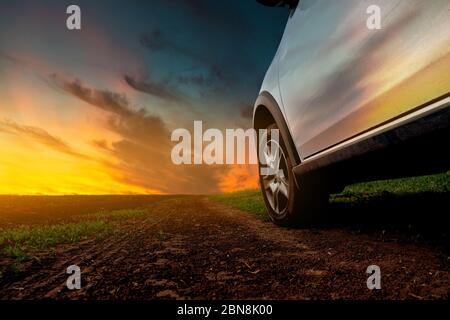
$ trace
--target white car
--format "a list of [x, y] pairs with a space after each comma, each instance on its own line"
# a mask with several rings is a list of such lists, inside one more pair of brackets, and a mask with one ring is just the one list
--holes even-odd
[[[288, 6], [290, 11], [288, 22], [277, 52], [267, 72], [254, 108], [254, 129], [279, 129], [280, 135], [279, 144], [271, 144], [270, 135], [267, 144], [260, 140], [258, 147], [266, 150], [276, 148], [281, 161], [269, 162], [268, 166], [276, 166], [273, 174], [260, 174], [260, 181], [266, 206], [273, 221], [281, 225], [299, 224], [306, 226], [319, 220], [330, 193], [340, 191], [345, 185], [356, 182], [441, 172], [449, 169], [450, 43], [450, 0], [299, 0], [257, 0], [267, 6]], [[369, 19], [378, 19], [380, 26], [372, 28]]]

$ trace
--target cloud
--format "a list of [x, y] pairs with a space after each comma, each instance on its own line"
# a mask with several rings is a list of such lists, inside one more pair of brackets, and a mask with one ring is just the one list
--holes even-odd
[[165, 38], [164, 38], [160, 29], [156, 29], [151, 32], [140, 35], [139, 40], [140, 44], [153, 52], [156, 52], [161, 50], [171, 45], [169, 44]]
[[220, 66], [216, 65], [212, 65], [208, 67], [208, 73], [206, 76], [203, 74], [192, 74], [188, 76], [178, 76], [178, 82], [185, 84], [194, 84], [200, 86], [212, 86], [214, 81], [220, 81], [224, 84], [231, 85], [231, 84], [225, 75], [223, 70]]
[[107, 90], [102, 90], [91, 88], [84, 84], [78, 79], [69, 79], [55, 74], [50, 77], [59, 88], [92, 106], [110, 113], [107, 121], [109, 129], [130, 140], [153, 140], [153, 138], [163, 144], [170, 137], [168, 129], [163, 121], [160, 117], [150, 114], [143, 108], [137, 110], [132, 108], [126, 95], [117, 93]]
[[[139, 36], [139, 41], [142, 46], [148, 49], [152, 52], [157, 52], [165, 50], [171, 50], [173, 53], [187, 57], [193, 60], [198, 62], [202, 62], [206, 60], [206, 55], [196, 54], [192, 49], [180, 45], [175, 42], [170, 40], [166, 38], [164, 33], [159, 29], [157, 28], [147, 33], [144, 33]], [[205, 61], [210, 61], [208, 59]]]
[[[276, 14], [261, 14], [254, 3], [238, 5], [218, 1], [198, 0], [156, 0], [149, 3], [123, 5], [121, 10], [105, 11], [94, 3], [90, 10], [93, 20], [116, 19], [124, 10], [130, 13], [120, 29], [103, 23], [100, 27], [92, 23], [88, 33], [62, 42], [61, 52], [39, 48], [28, 38], [38, 39], [40, 35], [49, 33], [55, 39], [67, 39], [63, 30], [52, 28], [52, 24], [39, 22], [40, 27], [21, 32], [25, 38], [18, 44], [6, 43], [4, 49], [27, 59], [16, 59], [10, 55], [0, 57], [16, 64], [33, 69], [32, 75], [44, 78], [52, 88], [79, 101], [61, 106], [54, 116], [58, 118], [68, 116], [67, 109], [73, 105], [82, 104], [83, 108], [76, 111], [84, 111], [88, 108], [105, 111], [95, 114], [95, 119], [102, 116], [102, 121], [95, 124], [90, 112], [78, 119], [84, 122], [79, 126], [85, 128], [86, 123], [82, 119], [89, 117], [89, 125], [96, 127], [92, 132], [92, 157], [104, 163], [116, 180], [173, 193], [206, 193], [219, 191], [218, 181], [229, 169], [225, 167], [195, 166], [173, 166], [170, 157], [171, 147], [175, 144], [170, 141], [170, 125], [189, 126], [190, 119], [202, 119], [207, 123], [217, 126], [224, 126], [237, 119], [244, 122], [239, 113], [240, 102], [252, 100], [257, 92], [255, 77], [262, 75], [274, 53], [278, 39], [271, 45], [265, 36], [260, 38], [261, 27], [269, 29], [268, 36], [273, 37], [272, 30], [282, 31], [284, 22], [272, 23]], [[169, 102], [171, 109], [162, 110], [163, 118], [149, 112], [151, 105], [145, 105], [146, 110], [137, 108], [133, 97], [137, 97], [141, 104], [154, 100], [132, 93], [126, 95], [115, 89], [125, 84], [138, 91], [159, 99], [157, 107], [161, 106], [160, 102]], [[42, 99], [39, 104], [52, 103], [52, 110], [60, 101], [58, 97], [44, 92], [33, 99]], [[29, 17], [38, 22], [43, 13], [46, 18], [49, 10], [44, 4], [42, 10], [28, 10]], [[112, 131], [107, 140], [99, 139], [97, 135], [105, 129]], [[139, 75], [138, 70], [147, 70], [151, 65], [151, 73], [148, 77]], [[83, 80], [61, 75], [72, 74], [83, 73]], [[96, 87], [92, 84], [111, 82], [114, 86]], [[22, 11], [19, 5], [10, 16], [20, 15]], [[35, 83], [21, 77], [17, 81], [25, 81], [36, 89]], [[19, 82], [15, 87], [18, 92], [26, 88]], [[260, 56], [267, 54], [267, 64]], [[267, 23], [254, 23], [253, 18]], [[24, 102], [23, 109], [29, 108]], [[12, 69], [8, 62], [5, 66]]]
[[0, 120], [0, 132], [3, 132], [31, 139], [52, 149], [56, 151], [80, 158], [88, 159], [89, 157], [80, 153], [76, 152], [71, 146], [60, 138], [52, 135], [45, 130], [41, 128], [19, 124], [11, 120], [6, 119], [4, 120]]
[[220, 175], [219, 182], [220, 191], [225, 192], [230, 192], [240, 190], [251, 189], [255, 189], [259, 188], [258, 175], [258, 165], [232, 165], [234, 166], [229, 166], [227, 171]]
[[68, 79], [54, 74], [51, 78], [57, 84], [57, 88], [61, 89], [79, 99], [86, 102], [91, 106], [108, 112], [106, 122], [107, 128], [117, 134], [120, 138], [114, 141], [98, 140], [92, 141], [92, 145], [105, 155], [104, 159], [98, 159], [110, 170], [110, 174], [118, 181], [166, 193], [209, 193], [218, 191], [219, 168], [204, 165], [194, 166], [177, 166], [172, 163], [170, 155], [174, 143], [170, 140], [171, 132], [164, 121], [160, 117], [153, 115], [142, 109], [136, 110], [131, 108], [126, 95], [120, 94], [107, 90], [100, 90], [89, 87], [77, 79]]
[[[273, 14], [273, 10], [268, 11], [272, 15], [280, 18], [279, 27], [267, 30], [256, 25], [246, 14], [255, 11], [255, 15], [260, 14], [262, 7], [255, 3], [244, 4], [243, 6], [217, 1], [191, 0], [165, 0], [164, 7], [172, 7], [182, 16], [176, 24], [166, 27], [162, 24], [139, 33], [138, 38], [140, 44], [152, 53], [158, 53], [156, 60], [161, 57], [161, 64], [172, 59], [177, 61], [176, 67], [185, 64], [182, 71], [176, 70], [171, 72], [178, 75], [169, 79], [174, 88], [181, 86], [183, 91], [193, 93], [192, 97], [201, 97], [203, 102], [207, 99], [225, 101], [233, 100], [236, 96], [245, 94], [247, 97], [238, 97], [250, 100], [259, 89], [266, 68], [275, 51], [284, 27], [284, 22], [279, 13]], [[266, 62], [261, 62], [259, 50], [249, 49], [254, 46], [266, 42], [271, 45], [264, 45], [263, 51], [268, 50], [269, 57]], [[267, 36], [261, 43], [259, 38], [262, 29]], [[276, 39], [266, 40], [273, 37], [273, 29], [277, 35]], [[280, 10], [286, 15], [288, 11]], [[234, 100], [231, 105], [236, 105]]]
[[132, 114], [132, 112], [129, 108], [129, 101], [125, 95], [116, 93], [106, 90], [94, 90], [83, 85], [79, 79], [68, 80], [56, 74], [52, 74], [49, 81], [64, 91], [90, 104], [106, 111], [114, 113], [118, 115], [127, 116]]
[[19, 66], [26, 67], [30, 67], [29, 62], [26, 61], [22, 59], [4, 52], [0, 51], [0, 58], [10, 62]]
[[[233, 77], [226, 73], [223, 66], [213, 60], [209, 54], [195, 52], [191, 47], [181, 45], [171, 40], [167, 39], [162, 31], [154, 28], [151, 32], [140, 35], [139, 40], [141, 45], [153, 52], [167, 51], [181, 57], [186, 58], [196, 64], [195, 70], [202, 69], [203, 73], [197, 73], [193, 72], [189, 74], [177, 77], [178, 84], [191, 85], [195, 85], [201, 87], [210, 88], [217, 92], [224, 88], [232, 86], [234, 82]], [[160, 92], [162, 88], [156, 84], [143, 82], [141, 86], [128, 83], [137, 90], [153, 94]]]
[[169, 88], [162, 85], [154, 82], [149, 79], [139, 79], [125, 74], [124, 78], [125, 82], [131, 87], [136, 90], [159, 98], [169, 102], [187, 103], [187, 100], [184, 95], [174, 89]]
[[178, 76], [176, 80], [177, 85], [184, 86], [190, 90], [197, 89], [199, 94], [202, 98], [211, 97], [221, 100], [225, 98], [220, 96], [230, 97], [228, 96], [232, 93], [231, 89], [235, 83], [232, 79], [225, 76], [222, 68], [216, 65], [205, 68], [197, 68], [202, 70], [195, 72], [191, 71], [187, 74]]
[[252, 119], [253, 117], [253, 111], [254, 107], [253, 106], [249, 104], [246, 104], [241, 107], [240, 112], [241, 117], [245, 118], [246, 119]]

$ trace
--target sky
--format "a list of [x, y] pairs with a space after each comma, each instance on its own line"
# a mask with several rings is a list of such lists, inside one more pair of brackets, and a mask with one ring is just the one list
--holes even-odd
[[[211, 0], [126, 0], [75, 1], [81, 9], [82, 30], [69, 31], [66, 27], [66, 8], [75, 2], [58, 0], [2, 0], [0, 4], [0, 194], [204, 194], [258, 187], [256, 165], [174, 165], [170, 153], [176, 142], [171, 142], [171, 133], [178, 128], [193, 130], [194, 120], [203, 120], [203, 128], [250, 128], [253, 104], [259, 92], [263, 78], [280, 44], [289, 14], [287, 8], [271, 8], [260, 5], [254, 0], [215, 1]], [[291, 49], [280, 51], [279, 75], [281, 100], [295, 142], [301, 154], [312, 154], [448, 92], [450, 84], [450, 6], [448, 0], [305, 0], [289, 21], [283, 40]], [[370, 3], [382, 7], [384, 28], [376, 32], [366, 29], [367, 7]]]
[[[187, 165], [175, 166], [170, 159], [170, 152], [175, 143], [170, 140], [172, 130], [179, 128], [192, 128], [194, 120], [202, 120], [205, 128], [249, 128], [251, 124], [251, 109], [266, 71], [277, 49], [289, 14], [284, 8], [267, 8], [252, 1], [163, 0], [97, 1], [46, 1], [2, 0], [0, 4], [0, 194], [97, 194], [210, 193], [257, 187], [256, 167], [244, 165], [225, 166]], [[81, 9], [82, 30], [69, 31], [66, 27], [66, 8], [75, 2]]]

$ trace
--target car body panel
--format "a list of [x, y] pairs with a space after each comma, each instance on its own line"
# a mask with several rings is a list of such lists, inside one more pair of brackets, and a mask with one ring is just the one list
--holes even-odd
[[[311, 183], [319, 180], [323, 188], [327, 188], [329, 192], [341, 192], [344, 186], [356, 182], [401, 178], [410, 176], [427, 175], [444, 172], [450, 169], [450, 155], [446, 147], [450, 134], [450, 96], [441, 100], [433, 102], [417, 111], [411, 113], [406, 117], [380, 127], [376, 133], [368, 132], [356, 142], [348, 141], [338, 148], [331, 148], [320, 154], [309, 158], [293, 168], [298, 185], [302, 183]], [[422, 152], [425, 156], [417, 156], [418, 151]]]
[[[328, 0], [304, 0], [289, 20], [277, 53], [267, 73], [261, 90], [270, 93], [279, 106], [285, 118], [299, 156], [303, 160], [389, 121], [405, 115], [432, 100], [447, 94], [450, 90], [450, 0], [373, 0], [369, 1], [351, 0], [334, 1]], [[371, 5], [378, 5], [382, 11], [382, 30], [370, 30], [366, 27], [367, 9]]]

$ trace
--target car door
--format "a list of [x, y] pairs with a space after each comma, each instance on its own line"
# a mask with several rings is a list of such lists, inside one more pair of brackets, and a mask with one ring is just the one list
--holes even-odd
[[[344, 141], [391, 120], [402, 116], [433, 99], [446, 95], [450, 89], [450, 0], [372, 0], [368, 1], [354, 0], [303, 0], [289, 19], [279, 50], [279, 84], [283, 107], [294, 142], [303, 160]], [[367, 21], [374, 18], [374, 5], [381, 10], [381, 29], [368, 28]]]

